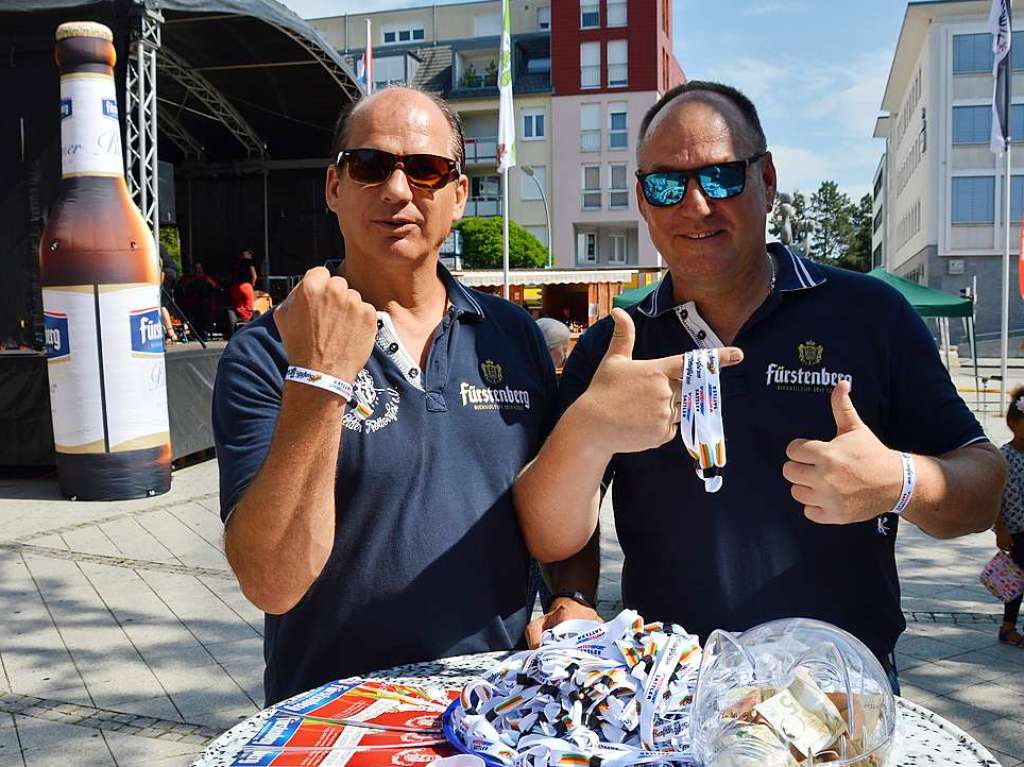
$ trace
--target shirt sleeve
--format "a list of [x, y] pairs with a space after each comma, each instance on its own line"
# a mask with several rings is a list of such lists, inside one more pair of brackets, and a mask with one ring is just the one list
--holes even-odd
[[[247, 353], [236, 353], [230, 348], [222, 358], [218, 368], [213, 397], [212, 421], [220, 476], [220, 514], [225, 523], [261, 467], [268, 453], [281, 404], [283, 379], [269, 354], [258, 348]], [[239, 334], [239, 341], [250, 334]]]
[[898, 319], [891, 327], [891, 389], [888, 433], [883, 441], [891, 448], [926, 455], [937, 456], [970, 444], [988, 441], [982, 428], [959, 394], [947, 370], [942, 364], [935, 341], [919, 315], [905, 299], [899, 296], [899, 306], [895, 308]]

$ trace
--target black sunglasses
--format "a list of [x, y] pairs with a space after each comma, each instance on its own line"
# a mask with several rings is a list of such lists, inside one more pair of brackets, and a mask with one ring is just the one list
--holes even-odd
[[646, 173], [636, 172], [644, 197], [650, 205], [661, 207], [675, 206], [684, 198], [689, 179], [694, 177], [703, 193], [708, 198], [718, 200], [726, 199], [739, 195], [745, 189], [746, 171], [748, 167], [766, 155], [767, 151], [759, 151], [747, 159], [713, 164], [692, 170], [677, 170], [657, 171]]
[[347, 166], [350, 177], [358, 183], [366, 185], [376, 185], [387, 181], [398, 167], [402, 169], [412, 187], [429, 190], [438, 190], [457, 179], [461, 172], [459, 164], [455, 161], [442, 156], [426, 154], [397, 155], [376, 149], [360, 148], [340, 151], [335, 163], [340, 168], [344, 162]]

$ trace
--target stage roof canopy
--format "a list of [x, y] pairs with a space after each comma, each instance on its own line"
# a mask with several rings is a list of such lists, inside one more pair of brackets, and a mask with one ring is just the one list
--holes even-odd
[[274, 160], [327, 156], [332, 125], [342, 106], [361, 95], [353, 73], [326, 41], [304, 21], [280, 3], [269, 0], [162, 0], [144, 4], [136, 0], [31, 0], [0, 0], [0, 43], [4, 50], [26, 49], [53, 50], [55, 26], [73, 17], [107, 23], [114, 31], [120, 64], [129, 51], [129, 15], [149, 8], [162, 13], [162, 46], [157, 58], [157, 87], [162, 159], [180, 163], [187, 160], [221, 162], [264, 157]]

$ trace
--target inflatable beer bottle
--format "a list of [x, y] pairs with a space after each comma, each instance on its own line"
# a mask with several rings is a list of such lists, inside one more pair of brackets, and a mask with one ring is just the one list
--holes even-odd
[[134, 498], [166, 492], [170, 485], [170, 448], [158, 261], [152, 234], [130, 197], [126, 188], [113, 69], [116, 55], [109, 28], [89, 21], [61, 24], [56, 33], [56, 62], [60, 72], [62, 182], [40, 242], [40, 267], [51, 407], [58, 477], [63, 495], [84, 500], [110, 500]]

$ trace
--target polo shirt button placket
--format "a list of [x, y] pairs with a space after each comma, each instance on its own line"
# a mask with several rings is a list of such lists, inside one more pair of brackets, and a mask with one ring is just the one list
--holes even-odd
[[387, 348], [387, 353], [393, 355], [398, 351], [399, 347], [396, 342], [392, 342]]

